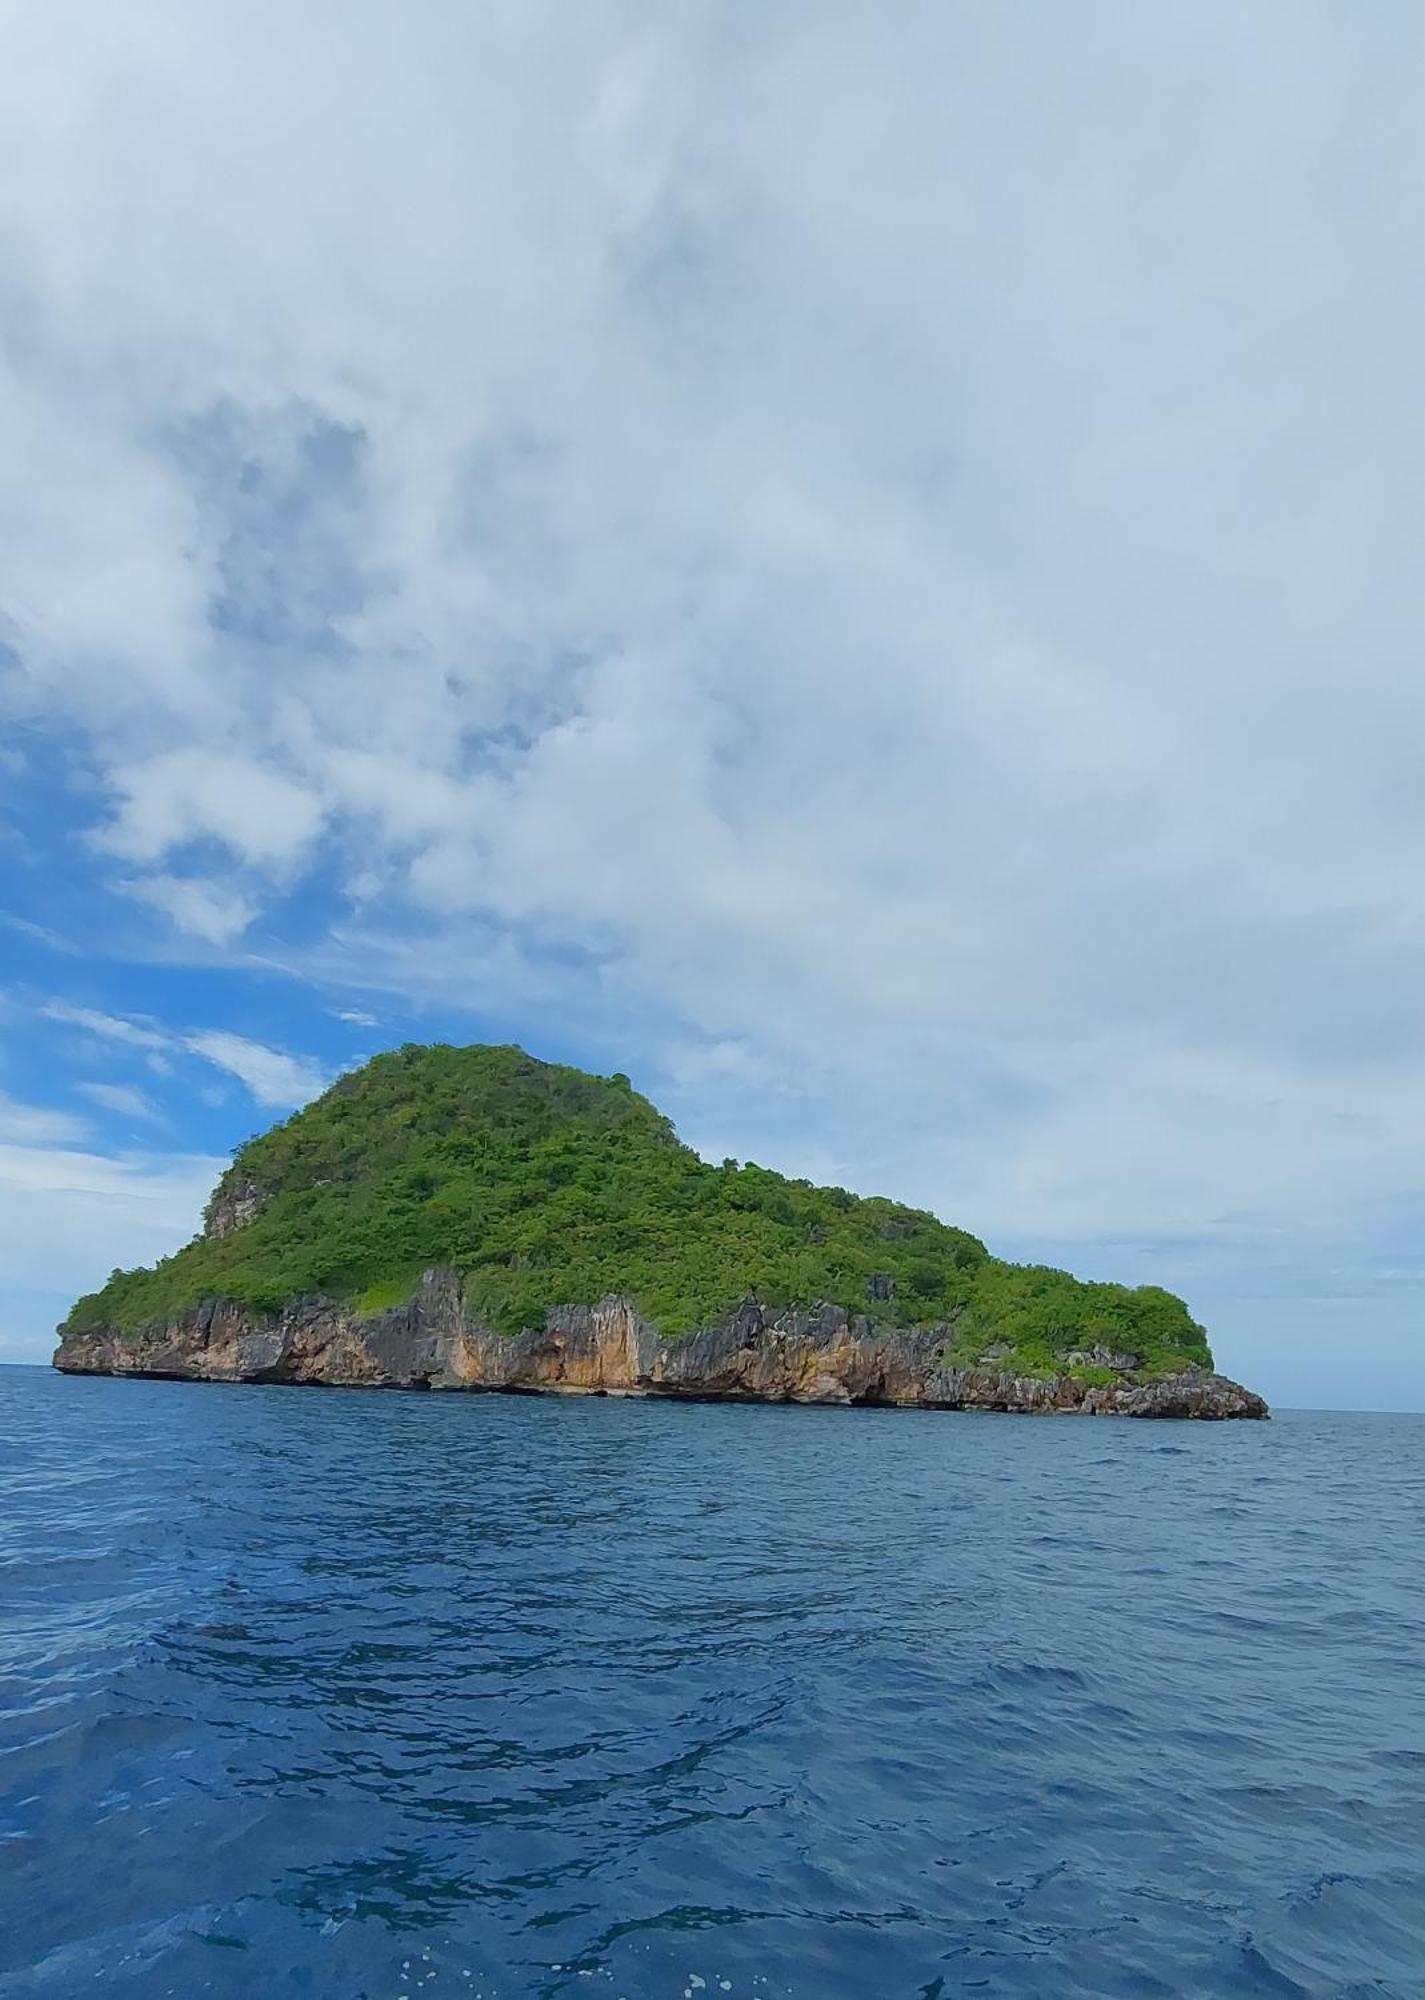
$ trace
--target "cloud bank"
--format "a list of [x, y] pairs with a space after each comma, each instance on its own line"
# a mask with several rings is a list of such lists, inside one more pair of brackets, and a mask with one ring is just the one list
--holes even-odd
[[[691, 1138], [923, 1199], [1008, 1247], [1186, 1285], [1247, 1339], [1263, 1293], [1336, 1340], [1392, 1268], [1396, 1322], [1411, 1311], [1423, 1038], [1419, 484], [1420, 13], [1404, 6], [919, 7], [734, 7], [418, 8], [396, 27], [387, 6], [133, 1], [104, 13], [58, 0], [0, 26], [0, 660], [12, 726], [62, 757], [91, 866], [140, 935], [218, 960], [273, 949], [299, 977], [449, 1006], [478, 999], [670, 1084]], [[311, 1082], [228, 1049], [228, 1066], [274, 1107]]]

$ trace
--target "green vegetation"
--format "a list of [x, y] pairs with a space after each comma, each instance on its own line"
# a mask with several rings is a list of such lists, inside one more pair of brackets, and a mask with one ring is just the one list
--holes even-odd
[[1081, 1283], [1063, 1272], [996, 1261], [977, 1239], [918, 1209], [787, 1178], [754, 1165], [707, 1165], [678, 1141], [669, 1123], [621, 1077], [601, 1078], [534, 1060], [516, 1047], [407, 1046], [372, 1060], [286, 1122], [240, 1148], [208, 1211], [250, 1181], [263, 1196], [255, 1218], [223, 1236], [204, 1235], [152, 1269], [120, 1272], [72, 1310], [69, 1331], [107, 1325], [140, 1339], [206, 1298], [223, 1297], [264, 1312], [302, 1295], [329, 1294], [373, 1313], [409, 1299], [427, 1265], [450, 1265], [463, 1274], [470, 1304], [504, 1332], [543, 1324], [547, 1310], [622, 1292], [670, 1338], [721, 1319], [751, 1294], [767, 1309], [832, 1300], [889, 1327], [945, 1326], [947, 1359], [970, 1366], [992, 1345], [1021, 1373], [1074, 1369], [1089, 1380], [1112, 1372], [1065, 1356], [1097, 1347], [1135, 1355], [1145, 1371], [1211, 1362], [1205, 1337], [1179, 1300], [1158, 1289]]

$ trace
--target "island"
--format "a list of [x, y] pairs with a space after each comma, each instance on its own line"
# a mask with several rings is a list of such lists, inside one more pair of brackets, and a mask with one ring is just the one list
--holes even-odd
[[1207, 1337], [1180, 1299], [1157, 1287], [1083, 1282], [1060, 1270], [997, 1260], [976, 1237], [904, 1204], [790, 1178], [748, 1162], [706, 1163], [622, 1074], [604, 1078], [535, 1059], [516, 1046], [407, 1045], [369, 1060], [289, 1119], [240, 1147], [209, 1202], [201, 1235], [153, 1268], [119, 1271], [69, 1312], [53, 1362], [61, 1372], [240, 1382], [637, 1396], [1172, 1418], [1265, 1418], [1263, 1399], [1215, 1372]]

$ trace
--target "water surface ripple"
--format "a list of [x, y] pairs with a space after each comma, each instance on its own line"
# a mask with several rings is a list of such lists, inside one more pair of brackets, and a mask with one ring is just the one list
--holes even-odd
[[1268, 1425], [1200, 1425], [68, 1380], [0, 1369], [0, 1992], [7, 1996], [445, 1996], [708, 2000], [1115, 1996], [1411, 1996], [1425, 1989], [1425, 1419], [1288, 1413]]

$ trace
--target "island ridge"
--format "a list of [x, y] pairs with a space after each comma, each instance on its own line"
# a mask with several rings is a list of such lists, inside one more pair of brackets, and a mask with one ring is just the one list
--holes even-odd
[[905, 1205], [793, 1180], [752, 1164], [703, 1162], [622, 1075], [606, 1079], [534, 1059], [515, 1046], [408, 1046], [374, 1058], [293, 1117], [240, 1147], [209, 1203], [202, 1235], [152, 1269], [116, 1272], [101, 1290], [78, 1301], [62, 1327], [54, 1366], [65, 1372], [344, 1385], [556, 1391], [1178, 1417], [1265, 1417], [1263, 1400], [1216, 1373], [1206, 1335], [1178, 1298], [1158, 1288], [1082, 1282], [1059, 1270], [1001, 1262], [975, 1237]]

